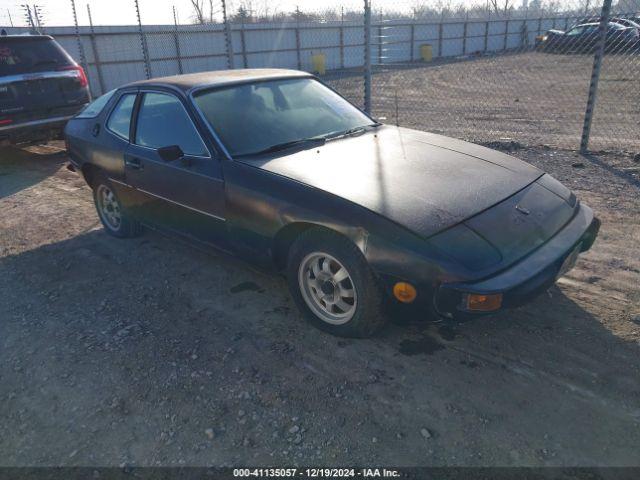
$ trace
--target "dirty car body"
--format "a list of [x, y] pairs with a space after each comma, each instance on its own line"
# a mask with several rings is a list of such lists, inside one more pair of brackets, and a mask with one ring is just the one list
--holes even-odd
[[[244, 109], [232, 90], [240, 85], [254, 89], [298, 82], [313, 82], [313, 88], [329, 89], [308, 73], [284, 70], [245, 70], [186, 75], [131, 84], [114, 92], [96, 116], [72, 119], [65, 129], [73, 168], [83, 173], [90, 186], [98, 174], [108, 177], [123, 208], [141, 222], [180, 233], [276, 270], [286, 270], [289, 248], [309, 229], [325, 229], [347, 240], [365, 261], [388, 300], [403, 301], [393, 290], [400, 281], [412, 285], [417, 293], [410, 305], [447, 317], [460, 319], [487, 311], [469, 309], [467, 296], [501, 294], [500, 308], [522, 304], [551, 285], [595, 240], [599, 224], [592, 211], [559, 182], [533, 166], [505, 154], [473, 144], [425, 132], [379, 124], [358, 111], [366, 123], [360, 128], [276, 149], [244, 152], [245, 144], [287, 133], [255, 131], [251, 119], [236, 116], [224, 125], [210, 116], [220, 103], [205, 104], [201, 96], [218, 91], [215, 102], [228, 102]], [[166, 160], [166, 149], [135, 144], [142, 126], [136, 123], [146, 96], [159, 93], [176, 99], [205, 147], [190, 154], [179, 151], [176, 159]], [[120, 135], [108, 127], [122, 101], [130, 103], [131, 122]], [[339, 114], [354, 115], [346, 101], [332, 92], [330, 108]], [[278, 99], [265, 96], [259, 106], [277, 110]], [[167, 147], [176, 143], [167, 137]]]

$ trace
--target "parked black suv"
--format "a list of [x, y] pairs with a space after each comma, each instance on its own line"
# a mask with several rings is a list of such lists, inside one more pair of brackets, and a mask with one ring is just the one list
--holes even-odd
[[36, 35], [0, 35], [0, 145], [40, 142], [62, 137], [62, 131], [67, 120], [79, 112], [90, 100], [87, 78], [84, 71], [52, 37]]

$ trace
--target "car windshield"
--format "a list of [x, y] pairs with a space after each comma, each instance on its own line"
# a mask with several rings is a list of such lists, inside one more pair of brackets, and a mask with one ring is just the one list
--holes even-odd
[[61, 47], [52, 39], [44, 37], [4, 37], [0, 36], [0, 76], [12, 75], [52, 70], [72, 64], [71, 60]]
[[195, 95], [195, 102], [228, 151], [233, 156], [247, 156], [275, 149], [279, 146], [295, 145], [302, 140], [327, 138], [359, 130], [375, 124], [370, 118], [337, 94], [313, 78], [295, 78], [266, 81], [250, 84], [244, 84], [204, 91]]

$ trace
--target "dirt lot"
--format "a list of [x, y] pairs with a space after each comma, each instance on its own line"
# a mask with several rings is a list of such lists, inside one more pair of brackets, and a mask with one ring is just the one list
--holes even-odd
[[[524, 143], [536, 145], [546, 144], [567, 149], [579, 149], [593, 62], [593, 55], [562, 55], [533, 52], [515, 53], [477, 58], [437, 60], [430, 64], [391, 65], [375, 69], [372, 88], [372, 107], [374, 115], [385, 118], [388, 123], [399, 121], [401, 125], [480, 142], [506, 137]], [[608, 54], [603, 62], [590, 146], [591, 150], [640, 151], [638, 128], [640, 120], [640, 54]], [[329, 82], [356, 103], [362, 104], [363, 92], [362, 73], [346, 76], [334, 73]]]
[[65, 170], [66, 157], [46, 147], [31, 151], [0, 151], [0, 465], [369, 465], [639, 465], [640, 434], [640, 182], [622, 171], [638, 165], [629, 157], [612, 155], [588, 158], [549, 149], [519, 150], [513, 153], [553, 173], [595, 209], [603, 222], [600, 238], [569, 275], [545, 295], [526, 307], [462, 325], [416, 322], [390, 325], [377, 339], [351, 341], [328, 336], [307, 325], [294, 308], [282, 279], [259, 273], [244, 264], [151, 232], [136, 240], [115, 240], [100, 229], [88, 189], [77, 175]]

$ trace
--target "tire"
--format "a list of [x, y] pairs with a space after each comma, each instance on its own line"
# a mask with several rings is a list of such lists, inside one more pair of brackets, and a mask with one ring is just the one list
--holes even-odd
[[363, 338], [371, 336], [384, 326], [386, 319], [383, 313], [383, 294], [370, 268], [360, 250], [346, 238], [332, 231], [321, 228], [312, 228], [302, 233], [296, 240], [289, 251], [287, 266], [287, 278], [290, 291], [298, 307], [312, 324], [322, 330], [337, 336]]
[[119, 200], [111, 183], [104, 175], [98, 174], [92, 183], [94, 204], [101, 222], [106, 232], [113, 236], [120, 238], [130, 238], [138, 236], [143, 233], [143, 228], [141, 224], [135, 220], [122, 208]]

